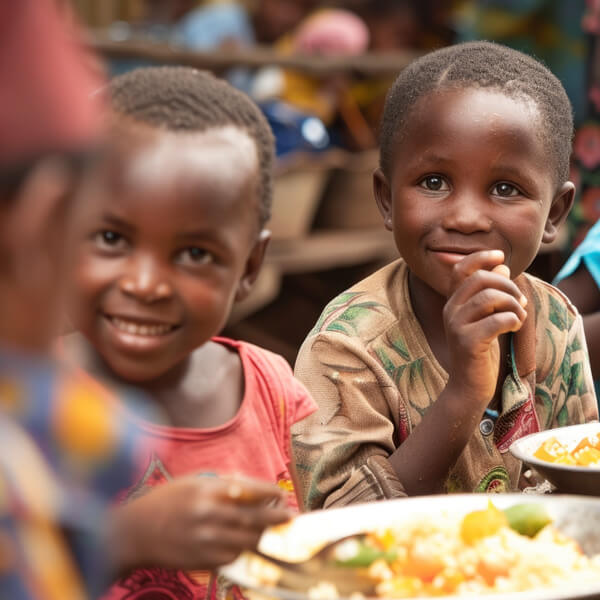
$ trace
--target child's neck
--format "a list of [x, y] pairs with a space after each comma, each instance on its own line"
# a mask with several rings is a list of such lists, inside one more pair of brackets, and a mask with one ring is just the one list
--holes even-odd
[[[76, 358], [78, 365], [91, 373], [116, 384], [138, 387], [157, 403], [171, 426], [201, 429], [220, 426], [232, 419], [240, 409], [244, 393], [244, 374], [239, 354], [232, 348], [210, 341], [193, 352], [183, 364], [178, 365], [165, 374], [150, 381], [138, 382], [127, 381], [114, 372], [83, 336], [76, 334], [77, 338], [67, 345], [67, 354]], [[73, 351], [73, 345], [77, 348], [76, 355]]]
[[208, 428], [220, 426], [235, 417], [241, 405], [244, 393], [244, 376], [240, 358], [238, 353], [224, 345], [209, 341], [190, 355], [183, 370], [176, 377], [166, 376], [141, 386], [149, 395], [157, 400], [166, 412], [170, 423], [176, 427], [199, 428]]

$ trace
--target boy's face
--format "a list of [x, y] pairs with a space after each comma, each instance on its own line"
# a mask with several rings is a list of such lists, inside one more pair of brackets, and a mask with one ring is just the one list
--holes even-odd
[[74, 290], [71, 296], [71, 316], [73, 323], [88, 339], [113, 372], [126, 381], [149, 382], [183, 363], [190, 353], [220, 331], [226, 322], [233, 302], [246, 294], [258, 272], [268, 237], [259, 235], [257, 185], [259, 175], [256, 146], [246, 133], [233, 127], [212, 129], [201, 133], [174, 133], [128, 124], [121, 136], [127, 147], [113, 155], [112, 163], [95, 177], [76, 216], [77, 248], [74, 260]]
[[451, 268], [469, 253], [491, 249], [503, 250], [512, 279], [523, 272], [536, 256], [541, 242], [552, 242], [572, 203], [573, 187], [569, 182], [556, 190], [553, 170], [554, 164], [536, 132], [542, 125], [534, 103], [513, 99], [500, 92], [480, 89], [456, 89], [436, 92], [423, 97], [414, 107], [401, 138], [396, 145], [390, 182], [379, 170], [375, 176], [375, 194], [387, 228], [393, 231], [397, 247], [414, 275], [440, 295], [449, 296]]

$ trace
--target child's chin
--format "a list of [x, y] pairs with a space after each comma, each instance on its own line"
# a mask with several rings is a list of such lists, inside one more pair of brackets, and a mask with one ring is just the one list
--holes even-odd
[[173, 367], [172, 365], [158, 364], [150, 360], [136, 360], [128, 358], [118, 357], [109, 357], [111, 358], [105, 359], [113, 373], [120, 379], [129, 383], [141, 385], [152, 381], [160, 377], [166, 373]]

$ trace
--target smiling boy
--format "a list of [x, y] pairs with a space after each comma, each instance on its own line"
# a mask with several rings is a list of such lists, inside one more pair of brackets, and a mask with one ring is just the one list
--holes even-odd
[[[140, 451], [141, 472], [136, 485], [124, 492], [127, 524], [148, 543], [138, 543], [128, 564], [139, 567], [116, 582], [105, 595], [112, 600], [140, 597], [190, 598], [221, 597], [220, 581], [208, 571], [233, 560], [241, 550], [255, 547], [265, 526], [281, 523], [292, 513], [281, 504], [297, 509], [291, 462], [291, 425], [317, 408], [284, 359], [250, 344], [217, 336], [227, 320], [233, 303], [247, 296], [260, 268], [270, 234], [264, 227], [270, 213], [273, 141], [266, 119], [248, 97], [208, 73], [180, 66], [134, 70], [113, 80], [109, 87], [113, 110], [109, 153], [84, 191], [85, 195], [74, 216], [76, 233], [70, 315], [79, 332], [66, 341], [66, 353], [83, 369], [117, 384], [134, 384], [163, 409], [168, 423], [141, 421], [137, 423], [150, 449]], [[216, 485], [237, 476], [233, 491], [227, 485], [203, 503], [194, 488]]]
[[381, 165], [374, 175], [375, 196], [387, 229], [392, 231], [401, 259], [375, 273], [330, 302], [300, 350], [295, 372], [319, 402], [320, 410], [295, 429], [294, 444], [306, 505], [316, 508], [397, 496], [450, 491], [503, 491], [532, 486], [508, 451], [511, 441], [537, 430], [587, 421], [598, 417], [580, 316], [559, 290], [525, 273], [542, 243], [552, 243], [573, 202], [574, 185], [567, 180], [572, 127], [571, 107], [560, 83], [544, 66], [521, 53], [490, 43], [482, 42], [453, 46], [424, 56], [401, 73], [388, 94], [381, 129]]

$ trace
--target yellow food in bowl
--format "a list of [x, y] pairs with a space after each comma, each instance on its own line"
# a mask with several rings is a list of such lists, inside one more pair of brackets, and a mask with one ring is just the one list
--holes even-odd
[[534, 457], [550, 463], [577, 466], [600, 466], [600, 434], [594, 434], [583, 438], [571, 451], [568, 446], [562, 443], [554, 436], [545, 440], [534, 453]]

